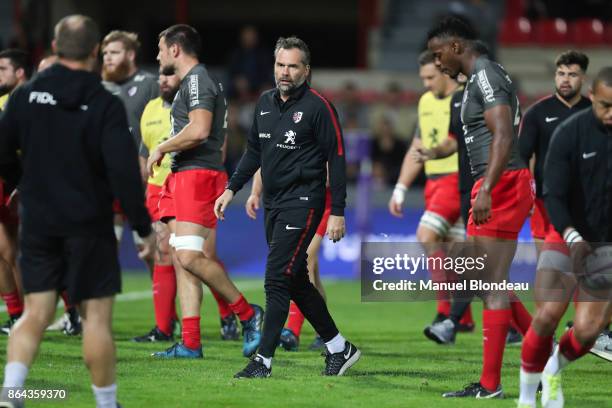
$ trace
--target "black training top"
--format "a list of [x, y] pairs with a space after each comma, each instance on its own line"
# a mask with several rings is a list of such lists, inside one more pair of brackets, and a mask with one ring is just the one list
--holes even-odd
[[568, 226], [573, 226], [589, 242], [611, 242], [612, 235], [612, 131], [597, 120], [592, 109], [585, 109], [575, 114], [559, 125], [552, 136], [544, 168], [544, 201], [552, 223], [557, 231], [562, 234]]
[[346, 173], [345, 152], [342, 132], [335, 109], [329, 101], [305, 83], [294, 91], [285, 103], [280, 98], [279, 91], [275, 89], [264, 92], [255, 107], [255, 117], [248, 137], [247, 148], [228, 184], [228, 188], [237, 193], [261, 166], [262, 171], [264, 207], [269, 208], [303, 207], [310, 208], [325, 208], [325, 188], [327, 176], [327, 165], [329, 169], [329, 180], [332, 198], [332, 215], [344, 215], [346, 192]]
[[18, 88], [13, 94], [0, 121], [0, 164], [18, 160], [18, 150], [23, 170], [19, 185], [22, 227], [26, 230], [54, 236], [68, 236], [113, 233], [113, 198], [117, 197], [124, 212], [132, 226], [142, 237], [151, 233], [151, 221], [144, 203], [144, 190], [139, 169], [136, 143], [130, 135], [124, 106], [121, 101], [103, 88], [98, 75], [80, 70], [72, 70], [60, 64], [55, 64]]
[[536, 182], [536, 194], [539, 199], [543, 196], [542, 187], [542, 178], [545, 158], [552, 135], [558, 125], [574, 113], [591, 106], [590, 100], [585, 97], [581, 97], [580, 101], [572, 107], [568, 107], [555, 95], [550, 95], [533, 104], [527, 111], [523, 117], [520, 127], [519, 134], [519, 147], [521, 156], [527, 164], [533, 155], [535, 155], [534, 177]]

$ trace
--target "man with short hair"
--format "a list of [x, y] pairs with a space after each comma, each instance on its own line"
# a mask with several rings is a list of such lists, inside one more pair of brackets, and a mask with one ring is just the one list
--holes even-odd
[[[0, 333], [8, 335], [11, 328], [23, 313], [23, 299], [20, 290], [20, 282], [16, 263], [17, 245], [18, 215], [14, 205], [10, 205], [10, 201], [15, 197], [15, 184], [13, 180], [1, 180], [0, 209], [0, 293], [6, 305], [9, 318], [0, 329]], [[30, 69], [27, 52], [17, 49], [7, 49], [0, 52], [0, 95], [0, 116], [7, 103], [12, 92], [27, 81], [30, 76]]]
[[[171, 161], [170, 156], [165, 156], [161, 163], [154, 167], [154, 173], [148, 177], [146, 191], [146, 204], [153, 223], [153, 228], [157, 235], [157, 249], [155, 254], [152, 281], [153, 300], [156, 325], [150, 332], [144, 335], [135, 337], [131, 340], [138, 342], [172, 341], [174, 337], [174, 326], [178, 319], [175, 306], [176, 290], [176, 278], [169, 247], [169, 239], [170, 233], [167, 226], [160, 221], [159, 210], [159, 204], [162, 187], [170, 171]], [[159, 81], [160, 96], [148, 102], [143, 112], [140, 123], [140, 131], [142, 138], [139, 152], [141, 164], [144, 168], [150, 150], [154, 149], [161, 143], [167, 140], [171, 134], [171, 128], [170, 113], [172, 102], [179, 88], [180, 80], [176, 75], [165, 75], [160, 72]]]
[[182, 343], [176, 343], [165, 351], [153, 354], [159, 358], [202, 358], [200, 327], [200, 310], [202, 298], [202, 282], [206, 283], [228, 306], [241, 322], [244, 336], [243, 355], [249, 358], [259, 346], [263, 311], [259, 306], [249, 304], [230, 279], [222, 266], [206, 249], [209, 240], [214, 240], [217, 223], [214, 212], [215, 199], [223, 190], [228, 178], [223, 165], [222, 147], [225, 141], [227, 105], [222, 85], [211, 76], [205, 65], [199, 62], [198, 56], [201, 46], [200, 34], [191, 26], [180, 24], [172, 26], [160, 33], [158, 59], [163, 74], [176, 74], [181, 81], [179, 90], [171, 107], [172, 136], [150, 152], [147, 164], [148, 171], [153, 174], [153, 166], [160, 163], [166, 154], [172, 154], [172, 173], [167, 177], [162, 190], [159, 206], [161, 221], [167, 223], [172, 234], [170, 243], [174, 247], [173, 256], [178, 282], [178, 290], [182, 311]]
[[6, 49], [0, 52], [0, 110], [3, 110], [11, 93], [20, 85], [26, 82], [31, 75], [31, 71], [28, 54], [24, 51], [17, 49]]
[[107, 34], [104, 38], [101, 45], [102, 59], [102, 76], [104, 86], [113, 94], [118, 96], [124, 104], [128, 119], [131, 132], [137, 145], [141, 143], [140, 122], [142, 114], [147, 103], [159, 96], [159, 88], [155, 76], [143, 70], [138, 68], [136, 61], [140, 46], [140, 42], [136, 33], [116, 30]]
[[294, 300], [300, 310], [325, 342], [327, 351], [324, 375], [343, 375], [360, 357], [361, 351], [340, 334], [322, 296], [308, 278], [307, 249], [323, 216], [325, 205], [325, 191], [328, 169], [331, 194], [331, 212], [327, 225], [327, 236], [335, 243], [345, 236], [344, 214], [346, 191], [346, 168], [344, 143], [336, 111], [330, 102], [309, 86], [307, 79], [310, 74], [310, 51], [305, 42], [296, 37], [280, 38], [276, 42], [274, 72], [276, 88], [263, 93], [256, 105], [255, 118], [248, 136], [247, 148], [225, 191], [214, 203], [215, 215], [223, 221], [225, 209], [234, 196], [261, 166], [264, 199], [266, 239], [269, 247], [265, 273], [266, 311], [264, 331], [258, 353], [235, 378], [263, 378], [271, 376], [271, 365], [289, 309], [290, 300]]
[[[407, 190], [424, 168], [427, 179], [424, 193], [425, 209], [416, 232], [417, 239], [422, 245], [430, 258], [445, 258], [445, 251], [439, 246], [442, 241], [454, 240], [463, 241], [465, 233], [461, 218], [459, 187], [458, 160], [456, 152], [444, 158], [423, 163], [415, 160], [413, 156], [414, 151], [421, 148], [431, 149], [445, 142], [449, 135], [449, 126], [451, 119], [451, 99], [458, 87], [458, 83], [438, 70], [434, 63], [433, 53], [425, 50], [419, 57], [419, 74], [427, 92], [422, 95], [418, 104], [418, 124], [410, 147], [405, 155], [398, 180], [388, 204], [390, 213], [396, 217], [402, 217], [402, 208]], [[440, 322], [448, 318], [451, 310], [451, 296], [448, 290], [440, 290], [436, 292], [437, 300], [437, 312], [432, 324]], [[439, 283], [454, 279], [454, 272], [439, 268], [432, 267], [430, 271], [433, 281]], [[472, 331], [474, 326], [469, 305], [457, 328], [461, 331]]]
[[[578, 51], [570, 50], [559, 55], [555, 62], [555, 93], [543, 98], [529, 108], [522, 119], [519, 134], [519, 146], [522, 157], [527, 162], [534, 159], [534, 177], [536, 184], [536, 196], [534, 210], [531, 219], [531, 231], [539, 254], [543, 243], [551, 227], [544, 205], [542, 187], [542, 175], [547, 151], [551, 136], [558, 125], [574, 113], [591, 106], [590, 100], [581, 94], [581, 89], [584, 82], [589, 61], [586, 55]], [[555, 233], [553, 227], [551, 233]]]
[[[80, 335], [82, 330], [80, 317], [76, 306], [70, 303], [67, 292], [65, 290], [60, 293], [60, 296], [64, 305], [64, 312], [57, 320], [47, 327], [46, 331], [60, 331], [68, 336], [73, 336]], [[57, 55], [52, 54], [43, 58], [39, 63], [37, 73], [39, 73], [50, 67], [58, 61]]]
[[[146, 71], [139, 69], [136, 63], [138, 52], [140, 48], [140, 42], [136, 33], [116, 30], [107, 34], [104, 38], [101, 45], [102, 61], [102, 74], [103, 84], [108, 91], [119, 97], [124, 104], [130, 130], [137, 146], [141, 144], [140, 120], [146, 104], [159, 95], [158, 83], [155, 77]], [[118, 241], [122, 240], [124, 220], [120, 206], [116, 202], [115, 209], [116, 213], [115, 220], [115, 233]], [[145, 263], [152, 275], [153, 264], [152, 259], [148, 259]], [[134, 240], [137, 246], [140, 244], [137, 234], [134, 233]], [[140, 168], [145, 181], [144, 168]]]
[[99, 30], [91, 17], [72, 15], [64, 18], [55, 26], [53, 48], [60, 61], [14, 92], [0, 121], [0, 164], [21, 161], [23, 170], [19, 183], [21, 213], [20, 262], [26, 306], [24, 314], [12, 330], [8, 343], [2, 398], [9, 406], [22, 405], [23, 401], [9, 398], [10, 391], [23, 388], [28, 371], [36, 355], [45, 330], [54, 315], [59, 291], [66, 289], [70, 300], [80, 308], [83, 330], [83, 356], [90, 373], [97, 407], [116, 407], [116, 360], [111, 327], [114, 295], [121, 291], [121, 277], [112, 220], [112, 200], [118, 198], [132, 226], [143, 240], [144, 245], [139, 257], [148, 256], [154, 245], [149, 216], [144, 205], [144, 194], [137, 162], [137, 149], [129, 133], [127, 119], [121, 102], [102, 87], [99, 76], [93, 73], [99, 50]]
[[[443, 72], [454, 78], [461, 73], [469, 77], [464, 92], [461, 115], [466, 145], [475, 182], [472, 191], [472, 206], [467, 232], [480, 256], [487, 254], [489, 259], [479, 277], [491, 283], [499, 283], [508, 279], [508, 273], [515, 253], [518, 234], [533, 204], [532, 179], [526, 164], [521, 158], [518, 150], [517, 129], [520, 122], [520, 110], [515, 86], [502, 66], [490, 60], [479, 51], [475, 31], [461, 20], [451, 17], [443, 20], [428, 33], [428, 48], [434, 55], [436, 66]], [[504, 291], [485, 291], [478, 294], [484, 301], [483, 320], [484, 343], [483, 348], [483, 367], [480, 381], [471, 384], [461, 391], [444, 393], [443, 397], [504, 398], [500, 380], [506, 337], [512, 319], [523, 335], [531, 322], [531, 316], [518, 299], [509, 300], [509, 294]]]
[[553, 226], [569, 249], [569, 267], [578, 282], [575, 319], [573, 327], [566, 331], [553, 349], [553, 335], [563, 313], [550, 313], [545, 316], [538, 313], [538, 327], [532, 326], [529, 333], [539, 338], [536, 346], [527, 353], [523, 348], [520, 382], [519, 407], [535, 407], [538, 384], [542, 381], [542, 406], [548, 408], [563, 407], [564, 403], [560, 374], [562, 369], [588, 352], [612, 317], [612, 271], [610, 267], [612, 260], [612, 212], [612, 134], [612, 66], [602, 68], [595, 78], [590, 93], [593, 108], [577, 112], [558, 126], [551, 139], [544, 168], [543, 189], [546, 208]]

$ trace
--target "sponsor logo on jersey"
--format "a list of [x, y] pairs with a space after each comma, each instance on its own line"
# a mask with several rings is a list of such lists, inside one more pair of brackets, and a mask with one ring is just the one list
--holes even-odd
[[134, 82], [141, 82], [145, 80], [146, 76], [146, 75], [141, 74], [134, 76]]
[[43, 92], [31, 91], [29, 97], [29, 103], [46, 104], [52, 105], [56, 105], [57, 103], [53, 95], [47, 92]]
[[303, 112], [294, 112], [293, 115], [292, 120], [293, 118], [294, 123], [296, 123], [296, 124], [300, 122], [302, 118], [303, 114]]
[[292, 130], [290, 130], [285, 133], [285, 135], [286, 139], [284, 143], [287, 144], [295, 145], [295, 141], [296, 133]]
[[138, 88], [135, 86], [131, 86], [133, 87], [129, 88], [128, 92], [127, 92], [130, 97], [133, 97], [137, 92]]
[[262, 139], [269, 139], [271, 138], [271, 134], [269, 133], [259, 133], [259, 138]]
[[189, 80], [188, 84], [189, 88], [189, 92], [190, 108], [199, 104], [198, 92], [199, 86], [199, 81], [198, 76], [197, 74], [193, 74], [189, 76]]
[[495, 101], [493, 89], [489, 81], [485, 69], [479, 71], [477, 75], [478, 79], [478, 85], [483, 95], [486, 102], [491, 103]]
[[301, 146], [296, 145], [295, 139], [297, 135], [296, 131], [290, 130], [284, 134], [285, 139], [283, 144], [279, 143], [276, 146], [276, 147], [284, 149], [292, 150], [301, 149]]

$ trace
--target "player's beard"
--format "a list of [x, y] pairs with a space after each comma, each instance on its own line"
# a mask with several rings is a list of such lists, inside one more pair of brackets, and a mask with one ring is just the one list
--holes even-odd
[[7, 85], [0, 85], [0, 96], [2, 96], [6, 94], [11, 92], [13, 88]]
[[108, 70], [107, 67], [103, 66], [102, 71], [102, 76], [103, 80], [114, 83], [120, 83], [125, 81], [128, 77], [130, 70], [130, 66], [129, 61], [126, 59], [119, 63], [114, 70]]
[[562, 92], [559, 88], [556, 88], [556, 93], [563, 99], [567, 102], [568, 102], [577, 95], [578, 91], [572, 88], [571, 87], [569, 91]]
[[172, 103], [178, 90], [177, 88], [174, 88], [163, 91], [160, 91], [160, 95], [163, 101], [170, 104]]
[[18, 81], [14, 80], [13, 83], [9, 82], [5, 82], [5, 83], [0, 85], [0, 96], [3, 95], [10, 93], [16, 88], [18, 83], [16, 82]]
[[281, 94], [281, 95], [285, 96], [289, 96], [306, 81], [306, 77], [303, 77], [297, 81], [293, 81], [290, 85], [280, 85], [280, 80], [275, 82], [277, 82], [277, 88]]

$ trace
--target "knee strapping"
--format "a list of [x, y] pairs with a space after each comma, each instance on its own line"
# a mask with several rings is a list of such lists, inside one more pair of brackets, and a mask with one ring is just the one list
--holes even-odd
[[196, 235], [186, 235], [184, 236], [177, 236], [171, 237], [172, 244], [176, 251], [185, 250], [203, 252], [203, 248], [205, 240], [204, 238]]

